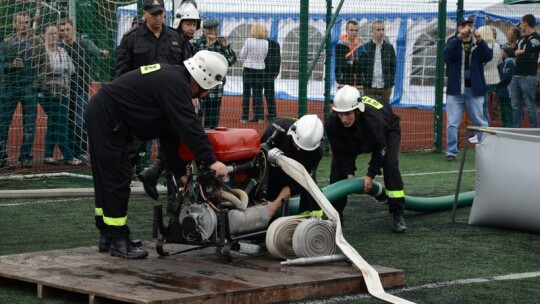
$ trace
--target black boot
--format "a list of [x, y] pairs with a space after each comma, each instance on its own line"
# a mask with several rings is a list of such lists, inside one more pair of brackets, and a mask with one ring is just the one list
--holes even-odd
[[132, 246], [131, 242], [128, 237], [117, 237], [111, 239], [110, 249], [109, 251], [111, 256], [116, 256], [128, 259], [139, 259], [144, 258], [148, 256], [148, 252], [144, 250], [138, 248], [134, 246]]
[[[99, 252], [108, 252], [110, 251], [111, 241], [111, 237], [109, 237], [104, 234], [100, 234], [100, 239], [98, 244], [98, 248]], [[130, 245], [133, 247], [138, 247], [142, 246], [142, 241], [140, 240], [133, 240], [129, 239]]]
[[396, 233], [404, 233], [407, 231], [407, 227], [406, 227], [402, 212], [398, 212], [400, 213], [394, 213], [393, 216], [393, 231]]
[[172, 173], [170, 172], [166, 172], [167, 194], [167, 216], [171, 217], [175, 216], [176, 213], [178, 208], [177, 197], [177, 185]]
[[137, 175], [138, 178], [143, 184], [145, 191], [150, 198], [157, 200], [159, 196], [157, 189], [157, 183], [160, 176], [163, 170], [163, 161], [158, 157], [149, 168], [143, 171]]
[[107, 236], [104, 234], [100, 234], [100, 239], [98, 244], [98, 248], [99, 252], [109, 252], [110, 247], [111, 243], [111, 238]]

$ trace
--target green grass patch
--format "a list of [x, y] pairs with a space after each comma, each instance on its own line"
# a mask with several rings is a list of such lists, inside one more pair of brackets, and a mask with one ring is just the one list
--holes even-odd
[[[452, 210], [430, 213], [406, 212], [405, 217], [409, 231], [405, 234], [399, 235], [391, 232], [392, 220], [386, 205], [381, 205], [368, 195], [350, 195], [346, 211], [345, 238], [363, 257], [369, 264], [404, 269], [407, 289], [388, 290], [398, 296], [417, 303], [535, 303], [540, 296], [540, 277], [511, 280], [495, 280], [497, 276], [540, 271], [540, 244], [537, 234], [467, 225], [470, 207], [458, 209], [455, 223], [451, 222]], [[0, 199], [0, 255], [90, 246], [97, 245], [98, 236], [93, 217], [94, 207], [93, 198], [65, 198], [31, 199]], [[454, 194], [460, 162], [446, 163], [444, 155], [427, 152], [401, 153], [400, 161], [407, 196], [432, 197]], [[151, 240], [153, 201], [143, 196], [133, 196], [129, 206], [129, 223], [134, 238]], [[22, 286], [8, 285], [0, 285], [0, 303], [85, 303], [76, 298], [40, 299], [35, 297], [35, 290]], [[308, 301], [303, 303], [383, 303], [363, 293], [327, 299]], [[474, 191], [474, 150], [469, 150], [464, 169], [470, 171], [463, 174], [462, 191]], [[319, 185], [324, 186], [328, 178], [329, 157], [324, 157], [319, 170]], [[360, 156], [357, 163], [358, 172], [365, 172], [370, 156]], [[32, 183], [21, 181], [28, 189], [42, 184], [37, 180]], [[88, 186], [88, 182], [74, 181], [72, 186], [76, 184]], [[160, 195], [160, 202], [165, 203], [165, 198]], [[65, 180], [57, 184], [62, 187]], [[382, 182], [382, 176], [376, 179]], [[475, 281], [464, 280], [482, 279]]]

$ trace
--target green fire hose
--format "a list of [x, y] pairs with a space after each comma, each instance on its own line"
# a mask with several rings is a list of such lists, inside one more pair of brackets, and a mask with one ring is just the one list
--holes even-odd
[[[448, 196], [434, 197], [421, 197], [405, 196], [405, 209], [409, 211], [422, 212], [434, 212], [448, 210], [452, 210], [455, 197], [454, 195], [446, 195]], [[363, 194], [363, 177], [356, 177], [349, 179], [343, 180], [327, 186], [321, 189], [326, 198], [331, 202], [351, 194]], [[457, 208], [462, 207], [471, 206], [474, 198], [474, 191], [462, 193], [458, 196], [458, 201]], [[298, 196], [296, 196], [289, 199], [288, 208], [288, 215], [299, 214], [299, 204], [300, 200]], [[372, 189], [368, 194], [375, 197], [382, 191], [382, 185], [374, 181]], [[280, 212], [278, 209], [276, 216], [280, 216]]]

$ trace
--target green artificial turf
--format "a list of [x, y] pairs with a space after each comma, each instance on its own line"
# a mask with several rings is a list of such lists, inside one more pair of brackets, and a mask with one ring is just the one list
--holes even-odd
[[[386, 205], [381, 205], [369, 196], [356, 194], [350, 196], [346, 211], [344, 237], [362, 256], [369, 264], [404, 269], [406, 287], [387, 290], [402, 298], [418, 303], [535, 303], [540, 297], [540, 279], [538, 275], [527, 278], [498, 280], [497, 276], [540, 272], [540, 241], [537, 234], [487, 227], [472, 226], [467, 223], [471, 207], [457, 209], [456, 221], [452, 223], [452, 210], [428, 213], [406, 211], [405, 218], [409, 231], [403, 235], [391, 232], [392, 220]], [[0, 199], [0, 255], [97, 245], [98, 236], [93, 217], [94, 207], [92, 198], [64, 198], [30, 199]], [[401, 171], [404, 177], [406, 194], [410, 196], [431, 197], [454, 194], [460, 162], [446, 163], [444, 155], [427, 152], [410, 152], [400, 154]], [[151, 241], [153, 202], [144, 196], [132, 196], [129, 208], [129, 221], [133, 237]], [[72, 297], [48, 299], [35, 298], [35, 290], [24, 284], [9, 284], [0, 280], [0, 303], [86, 303], [88, 298]], [[383, 303], [365, 293], [361, 293], [307, 301], [301, 303]], [[469, 150], [467, 156], [462, 184], [463, 191], [474, 191], [474, 150]], [[327, 185], [329, 160], [326, 156], [321, 163], [318, 174], [319, 185]], [[368, 155], [358, 158], [359, 172], [363, 172], [369, 159]], [[87, 186], [89, 181], [74, 181], [71, 185]], [[31, 183], [25, 181], [28, 189], [43, 182], [38, 180]], [[47, 184], [55, 183], [54, 179], [48, 179]], [[65, 185], [65, 181], [58, 181], [58, 186]]]

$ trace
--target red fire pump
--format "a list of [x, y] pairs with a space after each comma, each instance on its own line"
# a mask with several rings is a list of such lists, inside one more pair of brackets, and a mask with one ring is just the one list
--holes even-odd
[[[223, 180], [216, 179], [214, 172], [196, 158], [184, 144], [180, 145], [179, 156], [188, 163], [187, 168], [188, 179], [186, 183], [178, 187], [176, 205], [172, 214], [168, 213], [168, 226], [165, 225], [161, 205], [155, 205], [153, 235], [157, 240], [157, 252], [161, 255], [173, 254], [164, 250], [164, 244], [171, 243], [197, 245], [202, 248], [214, 245], [221, 256], [228, 257], [231, 250], [239, 250], [238, 241], [248, 239], [263, 240], [270, 221], [274, 215], [264, 200], [266, 186], [265, 179], [267, 167], [266, 153], [272, 145], [273, 140], [281, 130], [277, 130], [267, 142], [261, 145], [259, 135], [255, 129], [245, 129], [218, 128], [206, 131], [217, 159], [227, 165], [229, 175]], [[286, 215], [286, 203], [281, 209], [281, 214]]]

